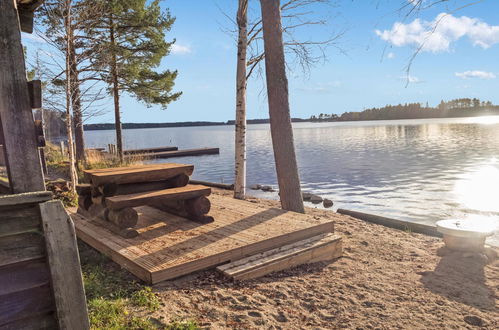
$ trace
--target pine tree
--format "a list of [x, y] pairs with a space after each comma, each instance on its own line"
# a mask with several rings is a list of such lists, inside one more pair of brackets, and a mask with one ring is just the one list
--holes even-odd
[[157, 0], [150, 2], [143, 0], [83, 0], [83, 2], [99, 3], [102, 9], [101, 15], [91, 18], [98, 21], [97, 24], [87, 24], [91, 27], [86, 31], [88, 38], [93, 45], [92, 69], [100, 73], [101, 79], [108, 85], [114, 100], [117, 148], [120, 160], [123, 160], [123, 150], [120, 111], [120, 93], [124, 92], [135, 97], [149, 106], [157, 103], [165, 109], [169, 103], [178, 99], [182, 93], [173, 93], [174, 81], [177, 76], [177, 71], [166, 70], [161, 72], [156, 71], [163, 57], [169, 54], [173, 42], [166, 42], [165, 37], [175, 20], [170, 14], [168, 10], [162, 11]]

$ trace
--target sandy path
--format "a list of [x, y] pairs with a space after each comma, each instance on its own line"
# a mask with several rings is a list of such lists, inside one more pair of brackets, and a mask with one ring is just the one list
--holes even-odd
[[[428, 329], [499, 328], [499, 310], [497, 301], [499, 289], [499, 263], [496, 251], [488, 250], [486, 255], [465, 255], [446, 250], [440, 239], [383, 227], [344, 216], [336, 222], [336, 231], [344, 237], [344, 257], [332, 262], [301, 266], [247, 282], [235, 283], [210, 270], [156, 285], [154, 289], [163, 300], [163, 308], [153, 316], [165, 321], [178, 317], [196, 319], [200, 326], [208, 328], [325, 329], [345, 328], [354, 329]], [[306, 212], [317, 216], [334, 217], [330, 211], [310, 209]], [[277, 206], [276, 201], [258, 200], [267, 205]]]

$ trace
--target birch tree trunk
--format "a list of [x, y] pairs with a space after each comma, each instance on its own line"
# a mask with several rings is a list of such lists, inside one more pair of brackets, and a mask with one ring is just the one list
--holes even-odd
[[73, 129], [71, 109], [72, 86], [71, 81], [71, 60], [70, 60], [72, 49], [71, 47], [72, 43], [71, 36], [73, 35], [71, 29], [72, 14], [71, 11], [71, 0], [66, 0], [66, 15], [65, 19], [66, 39], [66, 125], [68, 141], [69, 163], [69, 167], [71, 183], [71, 191], [76, 194], [76, 186], [78, 183], [78, 179], [75, 166], [75, 154], [73, 144]]
[[304, 208], [296, 159], [290, 113], [288, 94], [288, 85], [285, 68], [285, 62], [280, 9], [280, 0], [260, 0], [261, 5], [263, 28], [265, 59], [266, 78], [270, 120], [271, 132], [281, 203], [283, 209], [298, 212], [304, 213]]
[[241, 199], [245, 199], [246, 179], [246, 100], [247, 74], [246, 70], [247, 64], [247, 16], [248, 0], [239, 0], [239, 5], [237, 15], [237, 21], [239, 33], [238, 38], [237, 66], [236, 83], [236, 109], [235, 132], [235, 175], [234, 198]]

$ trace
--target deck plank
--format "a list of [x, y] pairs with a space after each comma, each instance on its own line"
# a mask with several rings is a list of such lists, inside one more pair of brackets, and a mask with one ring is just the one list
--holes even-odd
[[217, 266], [228, 261], [233, 261], [257, 253], [324, 233], [332, 232], [334, 228], [331, 220], [319, 219], [303, 214], [289, 212], [274, 208], [269, 208], [253, 203], [215, 194], [210, 196], [212, 207], [209, 214], [216, 219], [213, 223], [203, 225], [145, 206], [135, 208], [139, 214], [139, 221], [137, 225], [139, 236], [131, 239], [126, 239], [113, 234], [108, 230], [92, 221], [86, 220], [80, 216], [73, 216], [78, 237], [105, 254], [143, 280], [149, 283], [155, 283], [184, 275], [196, 271]]

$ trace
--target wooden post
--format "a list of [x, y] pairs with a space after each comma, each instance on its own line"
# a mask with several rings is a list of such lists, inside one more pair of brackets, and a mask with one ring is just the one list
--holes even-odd
[[57, 317], [60, 329], [80, 329], [84, 330], [90, 328], [87, 312], [87, 307], [84, 290], [74, 224], [66, 212], [60, 201], [50, 201], [39, 205], [44, 235], [45, 235], [46, 254], [52, 279], [52, 286], [57, 309]]
[[280, 9], [280, 0], [260, 0], [261, 4], [263, 31], [267, 88], [270, 120], [271, 132], [281, 203], [283, 209], [298, 212], [304, 213], [304, 209], [294, 145], [288, 96], [288, 85], [285, 68], [285, 62]]
[[9, 180], [12, 192], [16, 193], [45, 190], [43, 174], [40, 161], [35, 133], [34, 123], [26, 76], [24, 55], [21, 40], [20, 25], [14, 0], [5, 0], [0, 2], [0, 114]]

